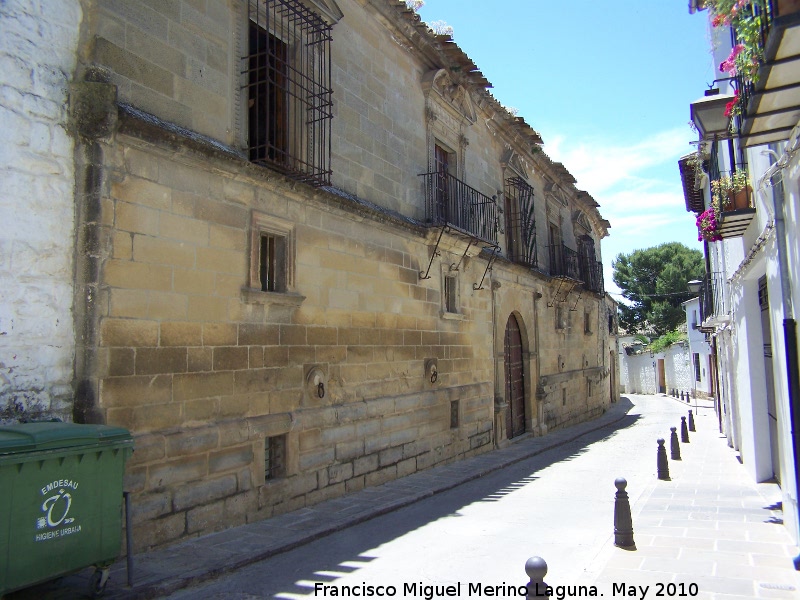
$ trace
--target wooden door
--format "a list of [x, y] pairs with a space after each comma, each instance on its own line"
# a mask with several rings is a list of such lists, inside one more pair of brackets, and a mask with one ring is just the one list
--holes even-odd
[[522, 340], [519, 325], [515, 316], [511, 315], [508, 320], [505, 333], [504, 342], [506, 397], [508, 404], [506, 419], [507, 438], [511, 439], [525, 432], [525, 399]]

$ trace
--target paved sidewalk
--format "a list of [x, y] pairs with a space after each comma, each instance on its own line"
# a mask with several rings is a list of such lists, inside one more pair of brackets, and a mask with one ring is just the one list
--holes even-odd
[[[613, 538], [607, 543], [588, 579], [609, 596], [612, 592], [612, 582], [650, 587], [649, 597], [655, 597], [660, 588], [667, 595], [686, 595], [715, 600], [751, 600], [757, 598], [800, 599], [800, 575], [794, 570], [792, 559], [798, 553], [782, 523], [781, 492], [776, 484], [755, 484], [718, 428], [717, 418], [713, 410], [700, 410], [695, 420], [697, 432], [689, 432], [690, 443], [680, 443], [681, 461], [669, 460], [670, 481], [654, 479], [632, 507], [636, 551], [613, 547]], [[667, 455], [670, 456], [670, 439], [665, 434]], [[657, 448], [653, 446], [654, 476]]]
[[[408, 505], [579, 438], [591, 432], [611, 426], [625, 418], [632, 406], [631, 402], [623, 398], [599, 418], [540, 437], [525, 436], [505, 448], [449, 464], [436, 467], [378, 486], [269, 519], [197, 538], [161, 549], [134, 555], [133, 586], [127, 587], [126, 561], [122, 559], [112, 567], [104, 598], [128, 600], [158, 598], [297, 547], [332, 533]], [[85, 597], [90, 570], [57, 581], [7, 595], [7, 600], [68, 600]]]
[[[656, 449], [653, 445], [653, 479], [646, 489], [632, 496], [636, 552], [614, 548], [612, 534], [578, 583], [594, 585], [607, 597], [612, 597], [612, 583], [650, 586], [647, 598], [656, 598], [656, 583], [685, 583], [685, 597], [691, 597], [690, 583], [698, 585], [697, 599], [734, 600], [741, 598], [800, 598], [800, 578], [792, 567], [791, 557], [796, 553], [784, 528], [775, 522], [781, 518], [777, 485], [754, 485], [718, 430], [712, 403], [692, 400], [691, 405], [671, 397], [662, 398], [695, 409], [697, 428], [689, 444], [681, 444], [682, 462], [670, 461], [671, 481], [660, 481], [655, 478]], [[525, 437], [504, 449], [436, 468], [291, 513], [134, 556], [133, 586], [128, 588], [125, 560], [115, 563], [104, 597], [112, 599], [160, 598], [181, 589], [203, 582], [410, 504], [577, 439], [591, 432], [617, 427], [633, 405], [624, 398], [598, 419], [538, 438]], [[88, 584], [89, 570], [59, 581], [9, 595], [8, 600], [52, 599], [65, 600], [84, 597]], [[576, 581], [559, 581], [559, 574], [551, 571], [546, 579], [550, 585], [572, 584]], [[627, 592], [616, 597], [643, 598]]]

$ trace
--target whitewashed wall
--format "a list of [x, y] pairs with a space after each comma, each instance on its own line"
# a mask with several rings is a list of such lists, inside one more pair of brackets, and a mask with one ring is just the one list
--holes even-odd
[[713, 389], [712, 380], [712, 372], [709, 365], [711, 357], [711, 346], [706, 340], [705, 334], [693, 326], [700, 324], [700, 307], [699, 298], [695, 298], [682, 304], [687, 314], [690, 361], [694, 361], [691, 356], [698, 353], [701, 367], [700, 372], [700, 381], [697, 381], [693, 362], [691, 363], [692, 371], [690, 375], [691, 386], [700, 397], [710, 397]]
[[67, 89], [75, 65], [81, 10], [78, 0], [6, 0], [0, 3], [0, 224], [0, 357], [0, 421], [15, 421], [24, 410], [31, 419], [45, 415], [69, 418], [71, 413], [74, 338], [72, 317], [74, 218], [73, 193], [73, 144], [65, 129]]
[[665, 364], [665, 374], [667, 393], [673, 389], [688, 391], [692, 388], [691, 384], [692, 370], [688, 345], [675, 344], [663, 352], [651, 356], [648, 351], [637, 355], [627, 355], [624, 351], [620, 353], [620, 379], [625, 393], [644, 394], [657, 394], [657, 366], [659, 359], [663, 359]]

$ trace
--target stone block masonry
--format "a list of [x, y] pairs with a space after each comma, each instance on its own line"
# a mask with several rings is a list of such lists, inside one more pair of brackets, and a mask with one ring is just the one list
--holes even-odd
[[[161, 545], [188, 535], [220, 529], [310, 505], [363, 487], [376, 485], [429, 467], [488, 450], [491, 446], [491, 433], [487, 430], [462, 438], [455, 432], [442, 435], [422, 435], [423, 426], [431, 424], [430, 414], [414, 409], [413, 396], [345, 404], [320, 411], [301, 410], [296, 413], [240, 419], [137, 436], [135, 453], [129, 465], [125, 485], [135, 496], [133, 520], [136, 527], [134, 542], [139, 549]], [[262, 467], [265, 435], [287, 434], [287, 450], [299, 463], [299, 471], [273, 480], [265, 480]], [[392, 424], [384, 426], [386, 419], [370, 416], [371, 410], [353, 410], [358, 404], [369, 408], [373, 405], [391, 405]], [[352, 420], [335, 427], [318, 427], [325, 412], [332, 413], [327, 417], [340, 420], [343, 413], [353, 414]], [[486, 385], [472, 385], [458, 390], [459, 395], [465, 398], [486, 396]], [[424, 393], [428, 401], [445, 406], [446, 391]], [[413, 442], [391, 441], [396, 432], [406, 432]], [[224, 503], [236, 501], [239, 510], [232, 514], [223, 509]], [[337, 451], [341, 444], [355, 445], [354, 451], [343, 455]], [[440, 431], [447, 431], [448, 412], [442, 409]]]
[[[498, 199], [513, 173], [524, 177], [535, 194], [540, 247], [550, 219], [572, 241], [576, 226], [597, 244], [607, 229], [588, 194], [578, 194], [564, 168], [531, 149], [539, 135], [489, 97], [477, 75], [461, 71], [467, 57], [426, 30], [401, 3], [340, 0], [335, 3], [301, 2], [334, 23], [330, 53], [333, 120], [327, 149], [317, 158], [331, 170], [331, 186], [313, 187], [249, 160], [248, 149], [263, 131], [285, 141], [294, 161], [324, 150], [297, 131], [289, 105], [281, 126], [258, 125], [259, 100], [281, 91], [257, 92], [247, 73], [249, 3], [178, 0], [166, 4], [101, 2], [88, 8], [73, 88], [87, 91], [95, 119], [76, 145], [77, 237], [76, 283], [86, 296], [76, 296], [76, 416], [132, 429], [138, 445], [125, 477], [136, 511], [136, 544], [151, 547], [285, 512], [499, 446], [521, 431], [537, 433], [601, 411], [606, 354], [600, 337], [583, 324], [598, 316], [596, 294], [574, 295], [569, 307], [583, 303], [580, 321], [556, 331], [556, 318], [546, 313], [560, 284], [540, 270], [510, 261], [508, 241], [514, 207]], [[488, 199], [483, 243], [467, 230], [432, 227], [424, 179], [438, 145], [452, 155], [453, 173]], [[508, 399], [506, 381], [510, 372], [523, 375]], [[296, 3], [271, 0], [258, 6], [279, 8]], [[266, 32], [281, 45], [279, 27]], [[300, 70], [325, 66], [314, 58]], [[505, 353], [504, 332], [515, 340]], [[507, 415], [516, 425], [504, 431]]]
[[0, 233], [0, 338], [0, 422], [14, 422], [24, 414], [26, 418], [57, 417], [67, 421], [72, 419], [72, 375], [75, 344], [72, 312], [73, 282], [74, 199], [73, 143], [67, 132], [67, 84], [75, 67], [79, 28], [82, 17], [80, 1], [33, 3], [23, 0], [10, 0], [1, 4], [0, 67], [4, 79], [0, 86], [0, 183], [0, 221], [7, 224]]
[[[94, 314], [99, 324], [96, 370], [88, 376], [98, 381], [97, 410], [107, 422], [136, 432], [137, 446], [125, 482], [134, 495], [137, 546], [144, 548], [287, 511], [492, 448], [491, 329], [473, 328], [467, 320], [442, 320], [439, 280], [419, 280], [416, 274], [429, 251], [423, 232], [382, 226], [340, 208], [283, 188], [257, 171], [225, 174], [211, 155], [201, 162], [170, 149], [146, 146], [131, 136], [119, 136], [121, 151], [104, 153], [113, 182], [104, 199], [101, 221], [108, 224], [100, 282], [109, 297]], [[249, 288], [254, 213], [261, 223], [273, 223], [288, 236], [288, 288], [282, 294]], [[475, 319], [491, 319], [490, 307], [465, 279], [460, 301]], [[438, 358], [439, 379], [433, 386], [425, 372], [425, 360]], [[267, 458], [271, 438], [280, 438], [281, 455]], [[459, 424], [451, 423], [452, 400], [462, 403]], [[273, 477], [265, 470], [270, 461], [279, 461], [279, 475]], [[309, 380], [314, 372], [324, 383], [323, 393]], [[194, 188], [201, 178], [208, 185], [203, 196]], [[234, 503], [238, 510], [228, 514], [224, 503]], [[210, 180], [205, 174], [216, 167], [217, 176]]]

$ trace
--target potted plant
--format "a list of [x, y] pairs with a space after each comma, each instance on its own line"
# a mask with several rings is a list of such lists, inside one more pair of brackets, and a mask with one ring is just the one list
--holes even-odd
[[723, 211], [745, 209], [750, 207], [750, 199], [752, 191], [747, 174], [744, 170], [736, 170], [731, 176], [723, 175], [719, 179], [711, 181], [712, 199], [712, 205], [717, 211], [717, 215]]
[[758, 70], [764, 55], [761, 36], [763, 21], [767, 13], [767, 0], [706, 0], [703, 5], [708, 8], [712, 14], [712, 27], [728, 26], [732, 28], [735, 34], [736, 42], [729, 56], [720, 66], [721, 72], [726, 72], [732, 76], [739, 75], [754, 84], [758, 82]]
[[701, 143], [696, 151], [689, 156], [686, 161], [686, 166], [694, 173], [695, 179], [694, 184], [696, 189], [701, 189], [708, 181], [708, 177], [705, 164], [706, 158], [705, 149], [702, 143]]
[[696, 222], [698, 229], [698, 241], [709, 241], [711, 242], [723, 240], [722, 239], [717, 228], [717, 214], [712, 206], [698, 216]]

